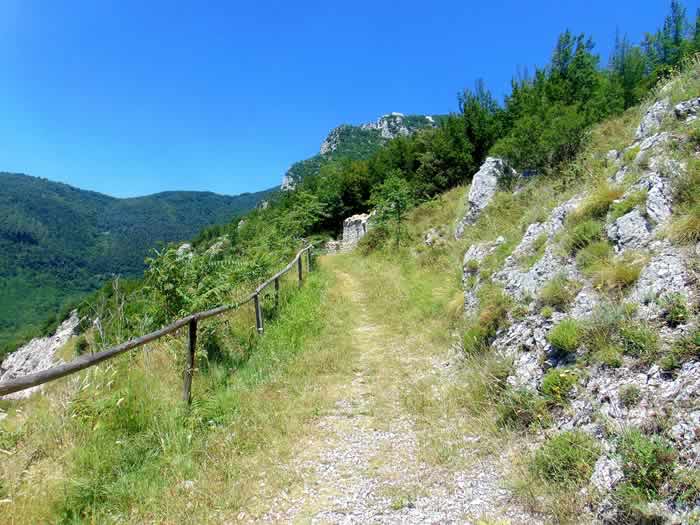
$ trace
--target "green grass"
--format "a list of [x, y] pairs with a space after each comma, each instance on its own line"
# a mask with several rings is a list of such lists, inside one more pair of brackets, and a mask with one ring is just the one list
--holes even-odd
[[540, 304], [551, 307], [561, 312], [565, 312], [573, 301], [581, 288], [581, 283], [568, 278], [564, 275], [557, 275], [543, 286], [540, 292], [539, 299]]
[[618, 368], [622, 366], [623, 362], [623, 352], [616, 344], [608, 344], [606, 345], [595, 348], [592, 353], [592, 360], [608, 367], [613, 368]]
[[686, 297], [679, 293], [674, 292], [665, 295], [660, 298], [659, 303], [662, 309], [662, 315], [666, 323], [671, 327], [675, 327], [688, 321], [690, 313]]
[[626, 251], [620, 256], [597, 264], [592, 271], [594, 284], [598, 289], [608, 293], [618, 294], [634, 284], [638, 279], [648, 259], [646, 255], [630, 251]]
[[520, 431], [531, 429], [539, 429], [547, 427], [551, 420], [546, 401], [543, 397], [528, 389], [523, 388], [521, 389], [510, 389], [506, 391], [499, 398], [496, 403], [497, 421], [499, 427]]
[[541, 389], [543, 394], [548, 401], [555, 405], [564, 405], [571, 391], [578, 381], [578, 373], [572, 369], [564, 368], [552, 368], [544, 374]]
[[563, 353], [573, 353], [578, 349], [582, 342], [583, 331], [581, 325], [575, 320], [571, 319], [567, 319], [562, 321], [551, 329], [547, 337], [550, 344], [557, 350]]
[[593, 275], [598, 268], [607, 263], [612, 254], [612, 245], [607, 241], [600, 240], [590, 243], [579, 251], [576, 256], [576, 263], [578, 268], [585, 274], [589, 276]]
[[626, 408], [631, 408], [637, 405], [641, 399], [641, 392], [638, 386], [634, 385], [625, 385], [620, 389], [619, 394], [620, 401], [622, 405]]
[[603, 232], [603, 225], [600, 221], [593, 219], [588, 219], [567, 228], [563, 235], [562, 243], [565, 250], [572, 255], [583, 249], [593, 242], [601, 239]]
[[464, 350], [469, 354], [481, 352], [487, 349], [499, 329], [503, 328], [507, 320], [507, 315], [511, 305], [511, 301], [501, 288], [494, 285], [488, 285], [481, 288], [478, 294], [479, 302], [479, 312], [468, 324], [464, 332], [463, 341]]
[[613, 202], [621, 197], [624, 192], [622, 188], [618, 186], [611, 186], [606, 182], [602, 182], [590, 192], [586, 198], [571, 215], [569, 220], [576, 223], [591, 219], [600, 219], [604, 218]]
[[600, 447], [594, 438], [580, 431], [562, 432], [550, 438], [536, 451], [530, 462], [530, 468], [535, 477], [546, 483], [551, 483], [563, 487], [574, 488], [580, 486], [589, 479], [593, 471], [593, 467], [600, 454]]
[[627, 214], [636, 208], [642, 208], [646, 202], [647, 198], [647, 190], [639, 190], [634, 192], [633, 192], [620, 202], [613, 203], [610, 209], [610, 214], [613, 221]]
[[622, 461], [622, 466], [625, 477], [625, 482], [621, 490], [632, 491], [642, 495], [648, 502], [658, 497], [664, 484], [669, 478], [674, 468], [677, 454], [669, 443], [659, 436], [648, 437], [636, 429], [630, 429], [620, 437], [617, 447], [617, 451]]
[[677, 370], [686, 362], [691, 360], [700, 358], [700, 330], [697, 329], [674, 343], [669, 352], [660, 359], [659, 364], [664, 371], [671, 372]]

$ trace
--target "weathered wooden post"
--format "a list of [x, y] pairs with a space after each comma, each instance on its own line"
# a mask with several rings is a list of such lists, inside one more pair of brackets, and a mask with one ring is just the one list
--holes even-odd
[[312, 246], [309, 246], [307, 253], [308, 259], [308, 272], [310, 273], [312, 270]]
[[298, 276], [299, 286], [301, 289], [303, 282], [303, 274], [302, 259], [302, 255], [300, 254], [297, 260], [298, 264]]
[[262, 335], [264, 330], [263, 321], [263, 316], [261, 308], [260, 300], [258, 292], [254, 296], [255, 313], [256, 321], [256, 328], [259, 335]]
[[183, 397], [185, 402], [189, 405], [191, 404], [191, 389], [195, 363], [195, 357], [197, 334], [197, 322], [196, 318], [192, 318], [189, 322], [189, 349], [187, 357], [184, 378], [184, 382]]
[[276, 277], [274, 281], [275, 291], [275, 309], [276, 311], [279, 307], [280, 293], [280, 284], [279, 277]]

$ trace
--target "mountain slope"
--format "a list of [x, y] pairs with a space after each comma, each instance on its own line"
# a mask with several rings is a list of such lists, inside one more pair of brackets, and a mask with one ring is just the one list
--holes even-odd
[[228, 196], [205, 192], [167, 192], [143, 197], [120, 199], [39, 178], [18, 174], [0, 173], [0, 180], [3, 190], [0, 196], [0, 292], [3, 298], [0, 302], [0, 345], [11, 339], [20, 328], [37, 323], [55, 311], [65, 302], [97, 288], [111, 275], [137, 276], [142, 272], [146, 255], [161, 242], [171, 242], [190, 238], [208, 225], [224, 222], [253, 208], [274, 190]]
[[417, 115], [405, 115], [396, 112], [382, 116], [374, 122], [358, 125], [343, 124], [333, 129], [322, 143], [318, 154], [304, 160], [294, 163], [285, 174], [282, 184], [282, 190], [292, 189], [296, 183], [308, 176], [318, 174], [322, 165], [336, 159], [364, 160], [370, 157], [389, 141], [400, 136], [409, 136], [420, 130], [435, 127], [444, 117], [440, 115], [429, 116]]

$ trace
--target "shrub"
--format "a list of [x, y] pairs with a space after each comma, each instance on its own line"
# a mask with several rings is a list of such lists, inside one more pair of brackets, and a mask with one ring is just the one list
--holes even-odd
[[546, 306], [541, 309], [540, 314], [543, 318], [547, 319], [551, 318], [554, 312], [553, 308], [549, 306]]
[[593, 467], [600, 454], [600, 448], [595, 439], [581, 431], [571, 431], [562, 433], [548, 439], [533, 456], [530, 467], [534, 474], [542, 480], [570, 487], [578, 487], [589, 479], [593, 471]]
[[576, 258], [577, 267], [585, 273], [590, 274], [598, 266], [606, 262], [610, 257], [612, 253], [612, 247], [608, 241], [596, 241], [591, 243], [579, 251]]
[[654, 360], [658, 352], [659, 346], [659, 339], [657, 333], [652, 329], [645, 325], [626, 323], [620, 330], [620, 336], [625, 353], [634, 357], [641, 358], [644, 362], [649, 363]]
[[647, 197], [647, 190], [640, 190], [631, 193], [627, 198], [620, 202], [617, 202], [612, 205], [610, 210], [612, 219], [615, 220], [630, 212], [637, 207], [645, 204]]
[[641, 398], [641, 392], [638, 386], [632, 384], [630, 385], [626, 385], [621, 388], [619, 394], [620, 402], [624, 408], [629, 408], [635, 406], [638, 404]]
[[551, 307], [561, 311], [566, 311], [582, 287], [579, 282], [571, 280], [562, 275], [558, 275], [544, 285], [540, 293], [539, 300], [542, 305]]
[[621, 436], [617, 448], [622, 460], [622, 466], [626, 482], [644, 496], [647, 501], [658, 497], [661, 488], [673, 471], [677, 454], [667, 441], [658, 436], [648, 437], [636, 429], [630, 429]]
[[563, 238], [563, 245], [567, 252], [574, 254], [588, 245], [592, 242], [600, 239], [603, 231], [603, 226], [601, 222], [595, 220], [589, 219], [573, 226], [569, 227]]
[[622, 256], [613, 260], [599, 265], [593, 272], [594, 282], [597, 288], [610, 292], [619, 292], [630, 286], [636, 282], [641, 272], [646, 261], [646, 257], [627, 251]]
[[516, 430], [526, 430], [530, 428], [543, 428], [548, 425], [550, 419], [545, 400], [535, 392], [525, 388], [508, 390], [502, 397], [497, 406], [497, 422], [499, 426]]
[[677, 470], [674, 474], [671, 483], [672, 490], [674, 494], [675, 499], [684, 505], [691, 506], [695, 504], [700, 497], [700, 470], [696, 468], [683, 468]]
[[679, 293], [671, 293], [662, 297], [660, 301], [660, 306], [662, 307], [663, 311], [662, 315], [668, 325], [672, 327], [675, 327], [686, 322], [688, 318], [689, 314], [686, 297]]
[[368, 230], [366, 234], [358, 242], [357, 249], [360, 254], [366, 256], [384, 247], [391, 238], [390, 231], [383, 225], [379, 224]]
[[544, 395], [552, 404], [563, 404], [574, 386], [578, 380], [578, 376], [575, 371], [568, 369], [552, 368], [544, 375], [541, 388]]
[[575, 352], [581, 343], [582, 330], [578, 322], [572, 319], [567, 319], [562, 321], [551, 329], [548, 335], [548, 342], [556, 349], [565, 353]]
[[592, 355], [594, 361], [595, 361], [611, 368], [619, 368], [623, 364], [621, 348], [613, 344], [607, 344], [595, 350]]
[[634, 161], [640, 150], [639, 146], [635, 146], [628, 149], [623, 153], [623, 163], [627, 165], [631, 164]]
[[585, 200], [575, 211], [572, 215], [571, 219], [576, 222], [587, 219], [599, 219], [605, 216], [612, 203], [623, 194], [622, 188], [604, 183], [588, 196]]
[[471, 259], [466, 262], [464, 266], [464, 270], [465, 272], [470, 274], [474, 274], [478, 271], [479, 267], [479, 262], [475, 259]]

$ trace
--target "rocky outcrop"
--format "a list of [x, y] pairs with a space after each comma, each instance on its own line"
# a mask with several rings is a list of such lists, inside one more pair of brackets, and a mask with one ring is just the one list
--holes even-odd
[[[75, 332], [79, 323], [78, 313], [74, 310], [69, 317], [59, 325], [54, 334], [46, 337], [33, 339], [6, 357], [0, 366], [0, 382], [10, 380], [47, 369], [55, 365], [55, 353], [65, 344]], [[27, 398], [33, 393], [41, 389], [41, 386], [37, 386], [3, 397], [7, 399], [18, 399]]]
[[362, 237], [368, 233], [370, 214], [358, 214], [347, 218], [343, 221], [342, 251], [348, 251], [354, 248]]
[[477, 173], [473, 176], [471, 185], [467, 200], [467, 210], [464, 218], [459, 221], [456, 230], [455, 235], [458, 239], [462, 237], [466, 226], [474, 223], [483, 210], [490, 202], [500, 186], [517, 177], [517, 173], [502, 159], [493, 157], [487, 157]]
[[696, 120], [700, 111], [700, 97], [692, 99], [677, 104], [674, 108], [674, 112], [677, 119], [687, 121], [691, 121]]
[[660, 127], [663, 119], [668, 115], [670, 108], [670, 100], [666, 99], [663, 99], [650, 106], [643, 117], [636, 131], [635, 136], [636, 140], [641, 140], [656, 132]]
[[290, 191], [294, 189], [296, 185], [295, 180], [288, 170], [283, 177], [283, 179], [280, 188], [283, 191]]
[[638, 209], [635, 209], [624, 215], [611, 224], [607, 226], [606, 231], [609, 238], [614, 243], [617, 250], [620, 251], [630, 248], [640, 248], [646, 245], [650, 241], [651, 237], [649, 225], [646, 219]]

